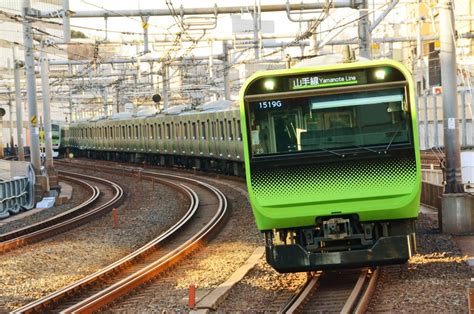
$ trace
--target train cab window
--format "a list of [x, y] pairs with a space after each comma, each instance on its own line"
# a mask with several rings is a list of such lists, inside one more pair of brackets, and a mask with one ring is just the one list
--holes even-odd
[[232, 121], [228, 120], [230, 121], [226, 121], [228, 122], [228, 139], [232, 141], [234, 138]]
[[284, 100], [274, 108], [263, 108], [257, 103], [250, 106], [250, 131], [253, 155], [290, 153], [311, 151], [316, 152], [332, 152], [339, 149], [346, 149], [366, 151], [376, 151], [410, 143], [409, 113], [406, 108], [404, 88], [393, 89], [304, 97]]
[[196, 135], [197, 131], [196, 123], [194, 122], [192, 122], [192, 126], [191, 130], [192, 134], [192, 139], [196, 139]]
[[207, 138], [206, 126], [206, 122], [201, 122], [201, 136], [202, 140], [206, 140]]

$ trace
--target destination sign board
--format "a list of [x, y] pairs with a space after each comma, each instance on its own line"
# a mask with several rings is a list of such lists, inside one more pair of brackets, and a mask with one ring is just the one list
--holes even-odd
[[289, 78], [289, 89], [293, 90], [312, 89], [317, 88], [332, 87], [350, 85], [354, 85], [363, 84], [367, 83], [366, 75], [364, 71], [358, 71], [356, 72], [343, 73], [329, 74], [309, 74], [304, 76]]

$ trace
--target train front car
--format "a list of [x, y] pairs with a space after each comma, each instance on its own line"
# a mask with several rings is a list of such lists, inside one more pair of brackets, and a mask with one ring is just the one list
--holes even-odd
[[418, 214], [421, 186], [421, 176], [413, 82], [410, 74], [402, 64], [388, 60], [308, 68], [270, 71], [256, 74], [248, 80], [241, 90], [241, 113], [246, 173], [249, 196], [258, 229], [264, 232], [267, 262], [280, 272], [295, 272], [335, 268], [404, 263], [415, 252], [415, 220]]

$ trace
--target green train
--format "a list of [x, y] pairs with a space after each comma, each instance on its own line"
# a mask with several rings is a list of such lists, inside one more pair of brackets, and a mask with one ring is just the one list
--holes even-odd
[[415, 224], [419, 209], [421, 186], [421, 171], [413, 81], [409, 72], [402, 64], [388, 60], [381, 60], [262, 72], [250, 77], [241, 89], [241, 116], [246, 177], [250, 200], [258, 229], [264, 232], [267, 262], [280, 272], [293, 272], [348, 267], [355, 267], [403, 263], [416, 251]]
[[237, 104], [226, 100], [207, 103], [191, 110], [189, 106], [183, 105], [172, 107], [160, 113], [144, 110], [135, 115], [130, 113], [120, 113], [108, 118], [98, 118], [75, 122], [62, 129], [62, 146], [76, 156], [85, 156], [92, 158], [154, 164], [166, 166], [175, 166], [201, 170], [213, 170], [228, 174], [244, 177], [243, 163], [242, 140], [239, 109]]
[[382, 60], [262, 72], [250, 77], [241, 90], [240, 106], [229, 101], [216, 101], [191, 109], [188, 105], [176, 106], [162, 112], [119, 113], [111, 117], [75, 122], [61, 128], [61, 145], [74, 154], [91, 158], [137, 162], [215, 171], [246, 177], [250, 200], [258, 229], [264, 234], [267, 260], [279, 272], [293, 272], [399, 263], [405, 262], [415, 251], [415, 220], [418, 214], [421, 186], [421, 172], [413, 82], [409, 73], [402, 65], [393, 61]]

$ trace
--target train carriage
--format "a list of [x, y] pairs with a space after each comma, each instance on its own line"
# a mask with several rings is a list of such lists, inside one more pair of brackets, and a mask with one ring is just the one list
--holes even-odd
[[420, 197], [420, 164], [413, 82], [409, 73], [403, 65], [389, 60], [382, 60], [263, 72], [250, 77], [241, 90], [241, 115], [246, 176], [250, 200], [258, 229], [264, 233], [267, 261], [279, 272], [309, 271], [329, 268], [354, 267], [405, 262], [415, 252], [415, 231], [414, 222], [418, 214]]

